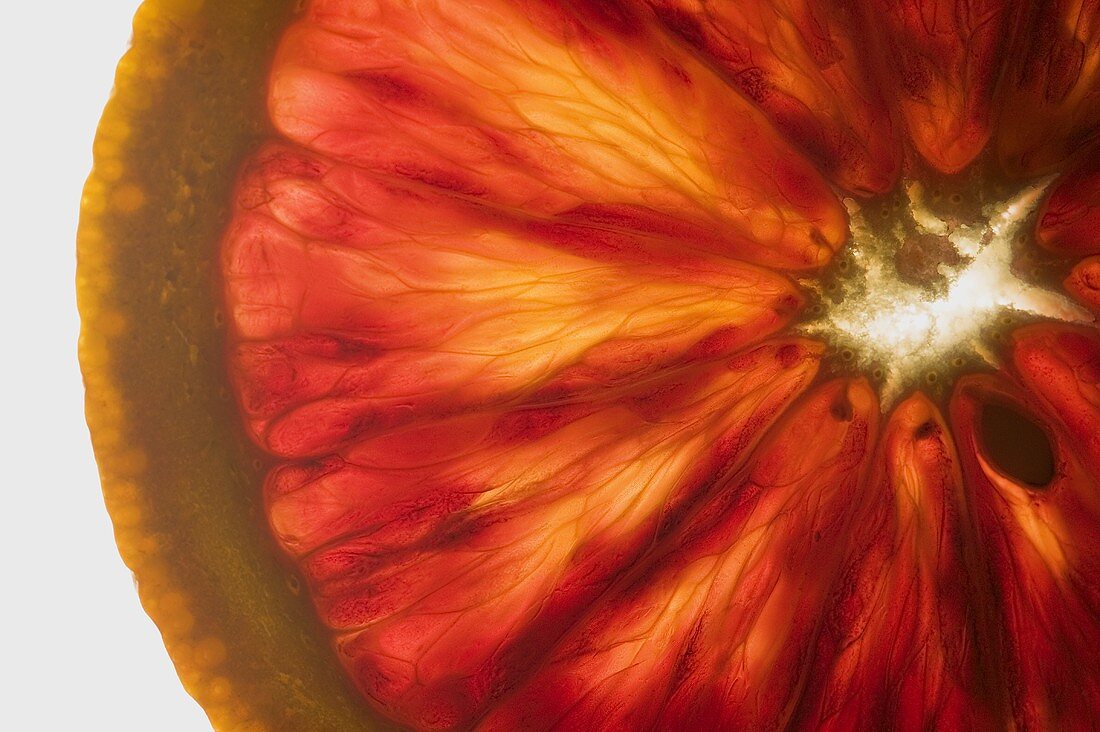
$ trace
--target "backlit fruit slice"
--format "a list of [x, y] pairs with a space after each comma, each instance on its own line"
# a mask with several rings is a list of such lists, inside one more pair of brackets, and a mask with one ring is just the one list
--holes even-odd
[[[991, 624], [1001, 635], [994, 647], [1005, 657], [1003, 669], [1015, 724], [1022, 729], [1089, 729], [1093, 724], [1096, 700], [1100, 694], [1100, 590], [1095, 578], [1100, 561], [1100, 486], [1073, 450], [1068, 435], [1038, 409], [1038, 403], [1022, 394], [1015, 385], [993, 377], [969, 377], [960, 383], [952, 402], [952, 420], [977, 525], [979, 543], [995, 587], [989, 595], [998, 611]], [[1049, 442], [1053, 457], [1048, 473], [1022, 480], [1007, 472], [981, 426], [990, 409], [1013, 413], [1014, 428], [1041, 429]]]
[[[522, 400], [539, 392], [559, 398], [646, 377], [656, 369], [730, 352], [785, 325], [802, 300], [787, 278], [739, 262], [712, 258], [692, 260], [684, 245], [679, 262], [670, 262], [669, 241], [641, 234], [590, 234], [588, 229], [536, 221], [521, 213], [487, 209], [422, 186], [409, 189], [404, 182], [385, 182], [347, 165], [332, 165], [313, 156], [275, 147], [257, 156], [239, 187], [237, 214], [227, 236], [223, 265], [234, 346], [229, 360], [254, 437], [269, 451], [292, 458], [326, 453], [354, 438], [425, 418]], [[433, 212], [430, 220], [416, 220], [424, 209]]]
[[710, 3], [699, 0], [648, 0], [655, 13], [667, 30], [719, 69], [725, 79], [768, 114], [778, 129], [810, 155], [841, 188], [862, 195], [885, 193], [895, 183], [900, 165], [900, 145], [889, 114], [856, 51], [858, 40], [857, 19], [838, 4], [792, 0]]
[[301, 563], [323, 620], [335, 630], [339, 655], [362, 689], [394, 718], [415, 728], [465, 728], [483, 714], [488, 704], [539, 660], [566, 629], [655, 542], [675, 531], [677, 518], [740, 466], [763, 431], [816, 374], [817, 349], [803, 342], [786, 342], [760, 347], [734, 359], [671, 374], [646, 387], [623, 390], [596, 403], [521, 407], [512, 412], [486, 412], [412, 428], [354, 445], [339, 457], [275, 472], [268, 485], [269, 516], [280, 541]]
[[1038, 219], [1036, 232], [1037, 240], [1041, 245], [1057, 253], [1075, 256], [1100, 254], [1100, 238], [1096, 235], [1100, 227], [1100, 154], [1093, 154], [1083, 163], [1059, 179], [1044, 203]]
[[888, 97], [904, 120], [913, 146], [934, 168], [947, 173], [959, 172], [981, 152], [990, 136], [992, 94], [999, 75], [1011, 3], [998, 0], [860, 0], [865, 13], [862, 38], [867, 41]]
[[558, 646], [548, 663], [492, 711], [481, 727], [491, 730], [532, 729], [771, 729], [784, 727], [807, 671], [806, 653], [820, 630], [822, 608], [830, 594], [849, 531], [852, 513], [844, 508], [859, 495], [877, 431], [878, 402], [866, 383], [840, 381], [821, 386], [791, 410], [745, 469], [718, 483], [677, 534], [668, 538], [606, 593]]
[[274, 125], [286, 138], [319, 152], [394, 178], [420, 182], [491, 205], [551, 218], [661, 232], [713, 246], [717, 251], [781, 267], [804, 268], [823, 264], [845, 237], [845, 213], [818, 173], [773, 130], [764, 115], [691, 54], [669, 41], [646, 17], [623, 6], [594, 3], [501, 2], [473, 3], [454, 1], [379, 5], [348, 0], [311, 2], [305, 16], [284, 35], [271, 80], [270, 105]]
[[883, 430], [876, 469], [860, 499], [834, 604], [826, 614], [818, 645], [816, 667], [800, 706], [798, 726], [805, 729], [851, 730], [870, 717], [893, 729], [992, 729], [997, 720], [986, 700], [989, 680], [982, 677], [990, 659], [982, 659], [982, 598], [985, 591], [968, 550], [973, 544], [962, 475], [953, 440], [937, 408], [919, 394], [898, 405]]
[[1019, 3], [1016, 10], [1015, 30], [998, 98], [1000, 115], [996, 145], [997, 151], [1005, 167], [1021, 177], [1048, 172], [1095, 139], [1100, 116], [1100, 7], [1096, 0], [1046, 0], [1042, 2]]
[[[124, 91], [105, 115], [81, 230], [82, 363], [88, 380], [89, 412], [121, 549], [188, 685], [221, 730], [486, 729], [1086, 729], [1100, 713], [1100, 339], [1093, 323], [996, 329], [980, 352], [1005, 368], [926, 395], [909, 384], [884, 402], [837, 348], [796, 335], [798, 323], [836, 294], [816, 278], [848, 239], [846, 209], [881, 221], [888, 247], [893, 206], [908, 194], [914, 226], [935, 229], [937, 244], [986, 246], [991, 238], [1045, 272], [1068, 272], [1066, 291], [1100, 311], [1091, 115], [1093, 4], [974, 2], [599, 0], [317, 0], [301, 3], [151, 0], [137, 20], [137, 50], [120, 68]], [[1065, 169], [1021, 242], [1006, 242], [1026, 201], [974, 166], [991, 136], [1012, 174]], [[1083, 61], [1063, 100], [1037, 99], [1036, 92], [1075, 47]], [[991, 307], [994, 275], [966, 267], [971, 295]], [[993, 198], [1015, 202], [996, 220], [973, 222]], [[824, 277], [866, 272], [854, 250]], [[903, 312], [879, 333], [911, 328]], [[1020, 184], [1038, 198], [1046, 179]]]
[[1100, 313], [1100, 256], [1084, 259], [1074, 267], [1064, 283], [1065, 288], [1072, 296], [1095, 312]]

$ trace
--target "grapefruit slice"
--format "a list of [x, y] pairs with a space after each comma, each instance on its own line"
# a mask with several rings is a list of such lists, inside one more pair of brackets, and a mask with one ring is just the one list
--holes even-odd
[[[1094, 114], [1096, 7], [1054, 2], [1042, 12], [998, 1], [912, 3], [487, 0], [314, 0], [301, 4], [152, 0], [144, 5], [99, 134], [79, 232], [82, 351], [91, 428], [121, 551], [187, 685], [219, 729], [857, 729], [1088, 729], [1100, 706], [1100, 336], [1087, 308], [1100, 311], [1100, 262]], [[828, 308], [864, 317], [870, 352], [888, 360], [922, 313], [997, 319], [941, 353], [943, 366], [880, 389], [891, 364], [861, 358], [844, 318], [807, 323]]]

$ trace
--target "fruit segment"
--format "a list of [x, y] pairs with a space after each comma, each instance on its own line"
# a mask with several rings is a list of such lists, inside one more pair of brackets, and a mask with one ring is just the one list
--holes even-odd
[[[976, 518], [978, 543], [995, 588], [988, 596], [997, 604], [998, 616], [990, 626], [999, 632], [999, 640], [987, 646], [1003, 655], [1003, 661], [989, 670], [1002, 672], [1016, 725], [1023, 729], [1083, 730], [1092, 728], [1100, 699], [1100, 591], [1094, 579], [1100, 563], [1100, 486], [1083, 466], [1070, 438], [1040, 407], [1007, 380], [991, 376], [973, 376], [960, 381], [951, 402], [952, 425], [962, 461], [970, 505]], [[989, 438], [981, 433], [982, 412], [992, 405], [1007, 405], [1032, 419], [1047, 435], [1053, 452], [1053, 476], [1042, 486], [1027, 485], [998, 468]]]
[[825, 263], [846, 236], [845, 211], [815, 168], [782, 139], [763, 114], [698, 59], [655, 28], [653, 21], [621, 4], [442, 0], [380, 5], [344, 0], [317, 1], [284, 36], [271, 77], [270, 110], [276, 129], [298, 144], [382, 175], [425, 183], [449, 194], [538, 215], [709, 240], [723, 254], [785, 268], [815, 267]]
[[[250, 438], [278, 460], [264, 484], [264, 511], [273, 536], [302, 577], [344, 669], [364, 697], [389, 720], [416, 729], [932, 729], [997, 729], [1010, 716], [1021, 729], [1074, 729], [1100, 705], [1100, 337], [1085, 328], [1036, 324], [1012, 334], [1005, 373], [961, 379], [950, 401], [950, 427], [929, 398], [910, 394], [880, 427], [880, 401], [865, 379], [817, 380], [825, 345], [781, 334], [806, 303], [792, 272], [811, 276], [844, 244], [849, 221], [831, 186], [868, 197], [896, 188], [902, 156], [956, 174], [979, 155], [990, 137], [994, 86], [1000, 80], [998, 150], [1012, 173], [1046, 171], [1098, 123], [1096, 0], [1014, 4], [1001, 0], [786, 0], [715, 3], [702, 0], [313, 0], [283, 35], [269, 80], [268, 109], [277, 135], [245, 163], [221, 251], [230, 376]], [[1050, 251], [1080, 258], [1065, 287], [1100, 313], [1100, 158], [1094, 155], [1055, 184], [1040, 213], [1035, 236]], [[949, 249], [979, 229], [960, 216], [943, 218]], [[1013, 209], [987, 228], [1003, 244]], [[855, 278], [872, 271], [853, 255]]]
[[1055, 185], [1040, 211], [1036, 231], [1036, 237], [1039, 244], [1052, 251], [1073, 256], [1082, 256], [1100, 254], [1100, 237], [1096, 236], [1100, 228], [1100, 155], [1092, 155], [1084, 163], [1060, 178]]
[[1064, 282], [1064, 286], [1069, 294], [1100, 315], [1100, 256], [1088, 258], [1077, 264]]
[[1100, 477], [1100, 339], [1095, 331], [1074, 328], [1043, 325], [1020, 329], [1013, 335], [1011, 347], [1012, 362], [1025, 387], [1046, 406], [1047, 413], [1057, 419], [1066, 430], [1076, 452], [1096, 477]]
[[419, 729], [464, 728], [546, 651], [591, 603], [658, 541], [675, 541], [682, 516], [742, 466], [764, 431], [815, 376], [821, 348], [809, 341], [791, 340], [766, 344], [728, 359], [685, 369], [586, 403], [534, 404], [424, 423], [350, 446], [339, 455], [278, 469], [267, 485], [268, 518], [279, 542], [298, 561], [323, 621], [335, 631], [339, 656], [365, 695], [396, 720]]
[[961, 471], [951, 435], [936, 407], [919, 393], [898, 405], [884, 428], [873, 477], [861, 500], [852, 529], [851, 553], [842, 565], [840, 587], [819, 638], [815, 667], [799, 710], [799, 728], [819, 730], [856, 730], [870, 718], [886, 729], [993, 729], [996, 720], [982, 698], [982, 675], [979, 663], [981, 605], [972, 567], [964, 551], [973, 541], [967, 517]]
[[1022, 177], [1048, 172], [1095, 139], [1095, 132], [1100, 120], [1100, 3], [1095, 0], [1048, 0], [1044, 2], [1019, 3], [1014, 38], [998, 96], [1000, 112], [996, 144], [998, 154], [1007, 170]]
[[914, 148], [935, 168], [948, 174], [960, 171], [981, 152], [990, 136], [992, 93], [997, 81], [1009, 19], [1006, 0], [860, 0], [865, 11], [863, 38], [879, 40], [869, 45], [865, 58], [881, 71], [886, 93], [904, 120]]
[[[440, 194], [430, 187], [410, 188], [376, 179], [359, 170], [275, 146], [256, 158], [239, 185], [236, 215], [223, 247], [223, 268], [230, 322], [237, 343], [230, 353], [231, 370], [251, 432], [264, 448], [289, 458], [325, 454], [352, 439], [432, 415], [445, 415], [541, 393], [574, 394], [643, 377], [667, 366], [719, 357], [760, 339], [787, 323], [802, 300], [787, 278], [736, 261], [695, 258], [684, 252], [676, 265], [667, 260], [668, 241], [639, 234], [617, 237], [578, 227], [545, 225], [514, 213], [507, 215]], [[568, 249], [572, 241], [610, 246], [592, 257]]]
[[807, 649], [812, 647], [844, 548], [855, 505], [859, 505], [877, 427], [879, 405], [871, 389], [862, 381], [835, 381], [818, 387], [785, 415], [746, 467], [718, 484], [676, 535], [670, 536], [603, 596], [552, 652], [549, 662], [491, 711], [480, 727], [488, 730], [539, 729], [782, 729], [805, 680]]
[[700, 0], [648, 0], [664, 27], [720, 70], [724, 78], [765, 111], [778, 129], [817, 162], [838, 185], [861, 196], [884, 193], [894, 184], [900, 165], [900, 148], [887, 107], [870, 81], [853, 36], [853, 18], [838, 4], [793, 0], [711, 3]]

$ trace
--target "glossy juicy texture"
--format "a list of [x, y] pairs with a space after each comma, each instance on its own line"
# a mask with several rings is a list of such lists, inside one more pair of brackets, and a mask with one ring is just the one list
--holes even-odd
[[[834, 190], [862, 197], [891, 189], [905, 168], [962, 171], [992, 140], [1011, 173], [1046, 169], [1091, 130], [1091, 5], [1045, 2], [1046, 15], [1000, 1], [707, 3], [687, 0], [314, 1], [284, 35], [271, 76], [268, 105], [276, 134], [243, 167], [222, 252], [231, 377], [249, 436], [277, 460], [263, 489], [272, 535], [300, 572], [342, 665], [369, 703], [391, 720], [414, 729], [851, 729], [871, 721], [895, 729], [1081, 728], [1100, 708], [1100, 603], [1100, 341], [1094, 329], [1036, 324], [1013, 334], [1003, 370], [960, 382], [945, 416], [918, 392], [885, 414], [863, 379], [819, 379], [824, 345], [784, 333], [806, 304], [795, 278], [812, 276], [845, 242], [847, 218]], [[1036, 239], [1054, 253], [1076, 258], [1066, 290], [1100, 313], [1096, 158], [1085, 156], [1052, 189], [1037, 222]], [[1049, 485], [1030, 485], [1000, 468], [982, 425], [987, 405], [1009, 406], [1048, 436], [1056, 466]], [[1061, 52], [1070, 37], [1081, 40], [1081, 65]]]
[[995, 714], [982, 700], [987, 666], [979, 656], [987, 618], [974, 611], [983, 607], [981, 577], [970, 548], [970, 525], [960, 463], [948, 428], [935, 406], [920, 394], [900, 403], [884, 427], [875, 468], [867, 487], [855, 496], [854, 519], [836, 593], [826, 611], [810, 683], [800, 705], [797, 727], [807, 729], [846, 730], [857, 728], [868, 718], [879, 720], [886, 727], [900, 729], [985, 729], [995, 725]]
[[490, 701], [527, 672], [608, 587], [655, 543], [679, 542], [675, 521], [728, 472], [741, 465], [760, 434], [807, 384], [817, 363], [795, 343], [761, 348], [737, 360], [671, 376], [652, 387], [633, 390], [603, 405], [483, 414], [363, 444], [347, 454], [348, 465], [284, 497], [278, 478], [271, 499], [273, 524], [282, 536], [319, 502], [318, 495], [340, 495], [340, 504], [321, 518], [325, 536], [337, 538], [304, 561], [323, 618], [340, 632], [336, 643], [365, 691], [411, 725], [466, 727]]
[[525, 398], [560, 399], [643, 378], [661, 369], [731, 352], [780, 328], [793, 316], [802, 299], [788, 278], [741, 262], [675, 251], [677, 242], [645, 233], [595, 230], [488, 207], [422, 185], [368, 175], [363, 169], [282, 147], [273, 147], [256, 157], [241, 182], [238, 209], [223, 256], [229, 303], [239, 339], [233, 353], [244, 410], [254, 437], [272, 452], [291, 458], [323, 454], [352, 441], [402, 424], [484, 406], [522, 403]]
[[887, 97], [905, 122], [913, 147], [936, 169], [949, 174], [961, 170], [981, 152], [990, 136], [992, 96], [1001, 65], [1011, 3], [1001, 0], [864, 0], [857, 4], [863, 9], [864, 33], [860, 36], [866, 44], [871, 67], [879, 71]]
[[528, 214], [668, 233], [680, 239], [698, 239], [718, 252], [776, 266], [802, 268], [823, 264], [845, 237], [845, 212], [816, 171], [785, 142], [757, 109], [701, 62], [659, 32], [645, 16], [627, 9], [609, 10], [599, 2], [562, 6], [537, 0], [472, 4], [448, 1], [375, 4], [344, 0], [313, 2], [307, 18], [286, 32], [271, 78], [271, 116], [278, 130], [292, 141], [338, 159], [397, 177], [422, 182], [496, 206], [523, 208]]
[[1017, 4], [1015, 27], [999, 95], [1000, 117], [996, 148], [1004, 167], [1022, 177], [1049, 172], [1086, 146], [1095, 142], [1100, 121], [1100, 3], [1096, 0], [1046, 0]]
[[[973, 377], [961, 382], [952, 405], [952, 416], [975, 517], [978, 546], [989, 569], [992, 591], [985, 593], [995, 636], [986, 647], [986, 653], [1002, 661], [990, 673], [1000, 673], [1014, 722], [1022, 729], [1090, 729], [1100, 691], [1100, 586], [1096, 579], [1100, 560], [1100, 487], [1070, 440], [1065, 428], [1013, 383], [993, 377]], [[1008, 402], [1034, 414], [1055, 447], [1055, 475], [1048, 486], [1036, 491], [999, 472], [984, 455], [973, 425], [984, 401]], [[1050, 392], [1061, 391], [1071, 384], [1064, 383], [1051, 387]]]
[[814, 159], [839, 186], [860, 196], [887, 192], [895, 182], [900, 168], [901, 141], [886, 106], [869, 77], [869, 69], [860, 60], [855, 48], [862, 44], [859, 19], [838, 4], [792, 0], [710, 3], [699, 0], [648, 0], [653, 12], [669, 32], [719, 70], [725, 80], [768, 114], [777, 129]]
[[864, 382], [824, 384], [791, 411], [741, 475], [730, 476], [682, 525], [676, 537], [633, 568], [560, 644], [546, 665], [490, 714], [484, 729], [781, 729], [806, 675], [805, 650], [820, 630], [819, 617], [838, 570], [836, 547], [845, 543], [852, 514], [843, 508], [858, 491], [870, 461], [878, 415], [878, 401]]

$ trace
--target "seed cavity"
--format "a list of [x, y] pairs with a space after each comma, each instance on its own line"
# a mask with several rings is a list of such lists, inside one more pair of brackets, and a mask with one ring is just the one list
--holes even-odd
[[1055, 474], [1054, 452], [1046, 432], [1032, 419], [1016, 408], [1003, 403], [991, 402], [982, 406], [979, 427], [979, 435], [985, 458], [1002, 474], [1017, 482], [1032, 488], [1040, 488], [1048, 486]]

